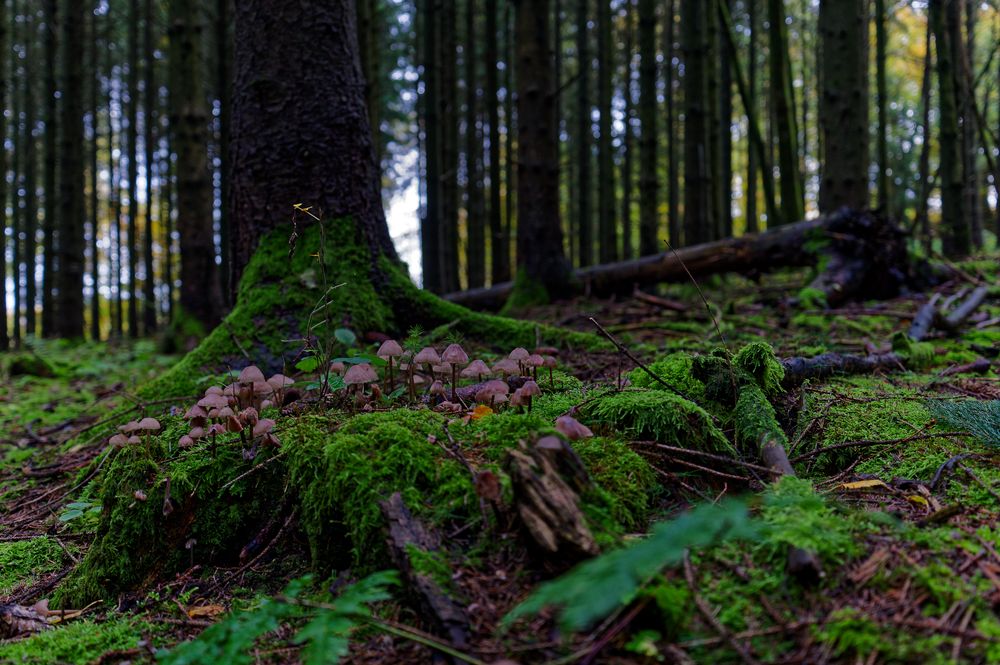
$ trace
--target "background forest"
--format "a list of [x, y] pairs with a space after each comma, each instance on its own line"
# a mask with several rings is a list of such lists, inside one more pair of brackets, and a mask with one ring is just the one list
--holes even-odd
[[[995, 2], [964, 0], [934, 3], [885, 0], [825, 3], [814, 0], [727, 0], [719, 5], [694, 0], [538, 3], [534, 21], [551, 32], [558, 146], [558, 201], [566, 257], [576, 267], [662, 252], [665, 239], [675, 248], [773, 227], [845, 206], [879, 208], [913, 230], [924, 250], [959, 256], [981, 246], [1000, 225], [995, 184], [1000, 156], [1000, 13]], [[150, 334], [168, 324], [178, 303], [212, 325], [230, 301], [228, 182], [232, 69], [232, 13], [226, 2], [5, 0], [0, 33], [5, 115], [2, 270], [8, 276], [0, 309], [0, 347], [29, 334], [101, 337]], [[523, 38], [507, 2], [358, 0], [359, 40], [389, 219], [399, 249], [427, 289], [442, 293], [506, 282], [516, 264], [518, 125], [515, 102], [517, 41]]]

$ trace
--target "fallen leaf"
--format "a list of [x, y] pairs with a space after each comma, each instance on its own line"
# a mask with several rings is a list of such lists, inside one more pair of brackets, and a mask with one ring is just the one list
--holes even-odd
[[477, 405], [474, 409], [471, 416], [471, 420], [477, 420], [490, 415], [494, 413], [493, 409], [486, 405]]
[[226, 610], [223, 606], [215, 604], [209, 604], [207, 605], [201, 605], [189, 608], [187, 614], [189, 618], [204, 617], [213, 617], [225, 613]]
[[889, 486], [884, 482], [878, 479], [869, 479], [865, 480], [857, 481], [841, 484], [838, 488], [845, 490], [862, 490], [878, 488], [884, 488], [888, 490]]

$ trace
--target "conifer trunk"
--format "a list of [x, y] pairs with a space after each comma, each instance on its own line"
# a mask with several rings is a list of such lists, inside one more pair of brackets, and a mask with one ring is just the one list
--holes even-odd
[[25, 333], [33, 337], [37, 331], [37, 283], [35, 274], [37, 247], [36, 236], [38, 220], [37, 173], [37, 145], [33, 132], [37, 118], [37, 106], [34, 84], [36, 80], [34, 65], [35, 41], [37, 34], [36, 9], [32, 6], [26, 15], [24, 47], [25, 53], [24, 97], [25, 109], [25, 130], [24, 139], [25, 161], [25, 196], [24, 233], [22, 257], [25, 287], [24, 301], [25, 317]]
[[590, 75], [592, 63], [588, 22], [590, 5], [589, 0], [577, 0], [576, 15], [577, 85], [578, 124], [576, 141], [577, 155], [577, 220], [579, 266], [583, 267], [593, 264], [593, 222], [592, 159], [593, 139], [590, 92]]
[[598, 106], [599, 110], [598, 175], [598, 230], [599, 242], [598, 253], [602, 264], [617, 260], [617, 237], [615, 219], [615, 182], [611, 127], [612, 86], [611, 82], [614, 66], [612, 50], [612, 34], [610, 0], [597, 0], [598, 61]]
[[[7, 9], [6, 2], [0, 2], [0, 108], [7, 108], [8, 100], [8, 80], [6, 65], [6, 60], [9, 56]], [[0, 275], [6, 279], [7, 271], [6, 257], [7, 201], [7, 178], [3, 176], [0, 180]], [[0, 351], [6, 351], [10, 344], [8, 326], [7, 301], [6, 287], [0, 290]], [[7, 174], [7, 150], [0, 150], [0, 173]], [[5, 144], [7, 132], [7, 124], [5, 120], [0, 120], [0, 146]]]
[[[799, 160], [798, 136], [787, 27], [785, 20], [786, 14], [783, 0], [768, 0], [770, 97], [772, 101], [778, 145], [778, 160], [780, 179], [782, 218], [787, 222], [803, 219], [804, 203]], [[838, 6], [832, 13], [837, 15], [836, 20], [843, 22], [845, 13], [850, 13], [848, 5], [852, 2], [866, 4], [868, 0], [823, 0], [821, 7], [833, 4]], [[866, 125], [862, 131], [869, 131]]]
[[[639, 180], [640, 202], [639, 241], [639, 256], [645, 256], [660, 251], [659, 224], [659, 181], [657, 171], [658, 153], [657, 103], [656, 22], [656, 4], [654, 0], [638, 0], [638, 35], [640, 59], [639, 77], [640, 99], [639, 104], [640, 126], [640, 171]], [[669, 71], [673, 64], [666, 61], [663, 66]], [[668, 86], [666, 93], [668, 98], [673, 95]], [[672, 100], [668, 102], [672, 111]]]
[[43, 176], [44, 203], [43, 244], [42, 310], [41, 331], [44, 337], [56, 335], [55, 321], [56, 317], [54, 297], [55, 292], [56, 244], [55, 234], [58, 224], [57, 166], [58, 162], [57, 145], [58, 127], [56, 87], [57, 29], [58, 5], [56, 0], [44, 0], [43, 7], [45, 25], [43, 45], [44, 57], [43, 89], [45, 99], [43, 117], [45, 128], [43, 149], [44, 153]]
[[497, 0], [486, 0], [486, 34], [484, 54], [485, 79], [486, 87], [484, 94], [487, 107], [487, 117], [489, 128], [489, 222], [491, 269], [491, 283], [499, 283], [510, 279], [509, 244], [503, 225], [501, 195], [500, 130], [498, 88], [498, 13]]
[[145, 151], [144, 162], [146, 171], [145, 196], [146, 210], [143, 240], [143, 250], [145, 273], [143, 285], [143, 330], [146, 335], [150, 335], [157, 329], [155, 277], [153, 249], [154, 243], [153, 209], [154, 173], [153, 169], [156, 137], [155, 132], [157, 114], [156, 109], [155, 47], [153, 26], [155, 17], [153, 0], [145, 0], [143, 37], [145, 51], [144, 142]]
[[481, 154], [482, 144], [478, 121], [477, 68], [476, 50], [477, 46], [475, 1], [465, 0], [465, 44], [463, 50], [465, 69], [465, 156], [466, 180], [467, 272], [467, 286], [471, 288], [483, 286], [485, 282], [485, 228]]

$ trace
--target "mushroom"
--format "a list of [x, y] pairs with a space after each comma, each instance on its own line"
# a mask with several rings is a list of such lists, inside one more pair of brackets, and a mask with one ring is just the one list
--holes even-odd
[[458, 344], [451, 344], [446, 349], [442, 355], [442, 360], [451, 366], [452, 374], [452, 397], [451, 401], [458, 402], [457, 391], [458, 365], [467, 365], [469, 361], [468, 356], [462, 347]]
[[519, 368], [519, 371], [523, 373], [524, 362], [530, 355], [528, 351], [522, 347], [517, 347], [509, 354], [509, 358], [517, 363]]
[[208, 413], [203, 407], [196, 405], [193, 406], [185, 413], [184, 418], [190, 421], [191, 426], [205, 426], [207, 423]]
[[529, 413], [531, 412], [532, 404], [532, 398], [541, 395], [541, 390], [534, 380], [530, 379], [524, 383], [520, 389], [519, 389], [526, 401]]
[[179, 439], [178, 444], [180, 448], [185, 449], [190, 447], [194, 445], [194, 439], [188, 435], [184, 435]]
[[470, 378], [477, 377], [481, 383], [484, 375], [490, 374], [490, 369], [481, 359], [475, 359], [466, 368], [462, 370], [460, 376], [464, 378]]
[[338, 375], [342, 376], [345, 372], [346, 368], [345, 364], [341, 361], [337, 361], [330, 364], [329, 371]]
[[125, 446], [128, 442], [128, 437], [121, 433], [118, 433], [109, 438], [108, 444], [120, 448]]
[[242, 384], [252, 384], [258, 382], [264, 382], [265, 378], [260, 369], [253, 365], [250, 365], [243, 369], [239, 375], [238, 382]]
[[388, 365], [388, 371], [387, 390], [391, 392], [394, 380], [393, 373], [393, 362], [395, 358], [399, 358], [403, 354], [403, 350], [399, 343], [394, 340], [389, 339], [382, 343], [377, 352], [378, 357], [387, 361]]
[[499, 373], [505, 376], [517, 375], [519, 369], [517, 363], [509, 358], [506, 358], [499, 361], [493, 366], [493, 370], [495, 373]]
[[503, 381], [494, 379], [485, 383], [481, 389], [477, 392], [476, 397], [477, 402], [489, 405], [490, 406], [507, 401], [507, 395], [509, 392], [509, 386]]
[[198, 401], [197, 405], [209, 412], [213, 409], [220, 409], [229, 406], [228, 400], [224, 395], [212, 393], [205, 396], [200, 400]]
[[253, 428], [253, 436], [258, 437], [262, 436], [272, 431], [275, 425], [275, 421], [271, 419], [266, 418], [264, 419], [260, 419]]
[[558, 417], [555, 424], [555, 429], [568, 439], [573, 441], [594, 436], [593, 431], [589, 428], [581, 423], [571, 416], [565, 415]]
[[531, 368], [534, 380], [537, 381], [537, 374], [538, 368], [544, 365], [544, 358], [540, 355], [536, 354], [532, 354], [524, 361], [527, 368]]
[[118, 428], [118, 430], [127, 435], [131, 435], [140, 430], [140, 424], [136, 421], [130, 421], [123, 425]]
[[527, 399], [524, 395], [522, 390], [519, 388], [510, 396], [509, 401], [511, 407], [524, 407], [527, 403]]
[[252, 427], [258, 422], [259, 416], [258, 412], [254, 407], [249, 407], [240, 412], [239, 417], [242, 423], [246, 426]]
[[427, 372], [433, 374], [432, 367], [442, 361], [436, 350], [432, 347], [425, 347], [414, 356], [412, 360], [412, 364], [424, 364], [427, 368]]
[[205, 395], [213, 394], [224, 395], [223, 387], [215, 386], [211, 386], [205, 390]]
[[435, 380], [430, 387], [428, 392], [431, 396], [435, 396], [443, 398], [445, 397], [446, 393], [443, 383], [439, 380]]
[[158, 432], [161, 428], [160, 423], [155, 419], [151, 417], [145, 417], [138, 422], [139, 431], [141, 431], [145, 435], [146, 445], [149, 446], [149, 438], [152, 433]]
[[365, 363], [354, 365], [344, 374], [344, 384], [349, 388], [352, 386], [360, 386], [357, 390], [359, 394], [363, 394], [365, 385], [369, 383], [377, 382], [379, 377], [370, 364]]
[[279, 373], [274, 375], [267, 380], [267, 382], [271, 387], [275, 396], [276, 404], [283, 405], [286, 388], [296, 383], [290, 378]]
[[556, 359], [552, 355], [547, 355], [542, 357], [544, 361], [543, 366], [547, 368], [549, 373], [550, 383], [550, 389], [554, 388], [553, 369], [556, 367], [557, 363]]
[[192, 440], [197, 440], [205, 436], [205, 429], [202, 427], [193, 427], [188, 435]]

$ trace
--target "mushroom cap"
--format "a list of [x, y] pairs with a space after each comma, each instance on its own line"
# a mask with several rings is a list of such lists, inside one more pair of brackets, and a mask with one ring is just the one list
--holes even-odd
[[178, 445], [182, 448], [187, 448], [193, 446], [195, 442], [189, 435], [184, 435], [178, 440]]
[[555, 368], [557, 365], [557, 361], [554, 356], [549, 355], [545, 355], [543, 358], [543, 366], [547, 368]]
[[274, 391], [279, 391], [296, 383], [292, 379], [281, 374], [275, 374], [266, 381], [271, 386]]
[[226, 427], [220, 423], [216, 423], [210, 426], [207, 433], [210, 435], [220, 435], [226, 433]]
[[216, 394], [209, 394], [198, 401], [197, 405], [207, 410], [223, 408], [229, 405], [228, 399], [222, 395]]
[[205, 436], [205, 429], [201, 427], [195, 427], [191, 429], [188, 435], [191, 438], [195, 440], [199, 439]]
[[490, 368], [480, 359], [476, 359], [471, 362], [459, 375], [465, 378], [477, 377], [481, 375], [487, 375], [491, 373]]
[[517, 347], [511, 351], [508, 357], [512, 360], [517, 361], [522, 361], [528, 358], [530, 354], [527, 350], [522, 347]]
[[224, 394], [223, 388], [218, 386], [214, 385], [209, 387], [205, 390], [204, 395], [217, 394], [221, 395]]
[[228, 384], [222, 391], [223, 396], [232, 397], [237, 395], [237, 391], [238, 389], [237, 384]]
[[351, 385], [365, 384], [378, 381], [378, 376], [373, 367], [367, 363], [354, 365], [348, 369], [344, 376], [344, 384]]
[[415, 386], [421, 385], [427, 383], [427, 379], [423, 375], [417, 374], [412, 374], [412, 381]]
[[522, 386], [519, 390], [521, 391], [524, 396], [529, 397], [537, 396], [541, 395], [541, 391], [537, 383], [533, 380], [527, 380]]
[[545, 356], [546, 355], [554, 356], [559, 354], [559, 349], [555, 347], [549, 346], [540, 346], [535, 349], [534, 353]]
[[452, 366], [447, 364], [438, 364], [432, 366], [432, 371], [434, 374], [451, 377]]
[[145, 417], [138, 422], [139, 428], [141, 431], [148, 432], [158, 432], [161, 428], [160, 422], [151, 417]]
[[393, 358], [401, 356], [404, 353], [402, 348], [396, 340], [389, 339], [381, 344], [377, 352], [377, 356], [380, 358]]
[[445, 389], [443, 384], [440, 380], [436, 380], [430, 387], [429, 392], [432, 395], [445, 395]]
[[412, 362], [418, 364], [429, 364], [434, 365], [440, 363], [441, 359], [436, 350], [432, 347], [425, 347], [414, 356]]
[[445, 350], [441, 357], [444, 362], [453, 365], [464, 365], [469, 363], [469, 357], [463, 348], [458, 344], [450, 344]]
[[270, 399], [266, 399], [262, 401], [260, 406], [261, 406], [262, 411], [264, 409], [270, 408], [275, 405], [274, 404]]
[[517, 374], [519, 371], [516, 361], [506, 358], [497, 362], [493, 367], [494, 372], [497, 372], [508, 376]]
[[241, 383], [247, 383], [264, 382], [265, 378], [260, 369], [253, 365], [250, 365], [243, 369], [240, 373], [238, 380]]
[[134, 434], [130, 436], [129, 435], [127, 442], [127, 443], [132, 444], [140, 444], [141, 442], [141, 438]]
[[575, 440], [592, 437], [595, 434], [589, 428], [581, 423], [571, 416], [565, 415], [557, 418], [555, 425], [556, 430], [565, 436], [568, 440]]
[[526, 406], [527, 402], [526, 397], [520, 388], [519, 388], [510, 396], [509, 401], [512, 407], [522, 406]]
[[535, 367], [540, 367], [544, 365], [544, 358], [540, 355], [536, 354], [532, 354], [524, 361], [528, 366]]
[[253, 436], [257, 437], [271, 432], [275, 425], [275, 421], [271, 419], [266, 418], [264, 419], [260, 419], [253, 428]]
[[125, 434], [130, 435], [138, 431], [141, 429], [138, 421], [133, 420], [128, 422], [124, 425], [120, 426], [118, 429]]
[[249, 407], [240, 412], [239, 417], [244, 424], [249, 425], [254, 425], [258, 422], [259, 416], [258, 412], [254, 407]]
[[226, 427], [227, 431], [235, 433], [240, 432], [244, 429], [243, 424], [235, 415], [230, 415], [226, 420]]
[[217, 415], [218, 418], [223, 419], [228, 418], [235, 415], [234, 411], [228, 406], [218, 410]]
[[121, 433], [118, 433], [109, 438], [108, 443], [111, 445], [120, 447], [126, 445], [128, 442], [128, 437]]
[[561, 439], [552, 435], [551, 435], [540, 438], [536, 443], [536, 447], [543, 450], [552, 450], [556, 451], [564, 449], [564, 445]]
[[343, 375], [346, 369], [346, 367], [344, 363], [340, 361], [337, 361], [330, 364], [329, 370], [339, 375]]
[[265, 381], [261, 380], [262, 381], [255, 381], [253, 384], [253, 390], [254, 394], [259, 395], [265, 396], [270, 395], [274, 392], [274, 388], [270, 384]]
[[494, 379], [489, 381], [484, 384], [484, 387], [491, 387], [497, 390], [501, 394], [507, 395], [510, 391], [509, 385], [505, 382], [498, 379]]
[[190, 420], [200, 418], [207, 418], [208, 416], [206, 409], [198, 405], [194, 405], [185, 413], [184, 418]]

